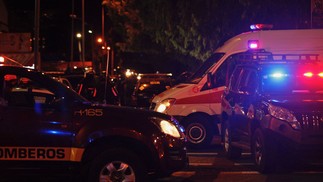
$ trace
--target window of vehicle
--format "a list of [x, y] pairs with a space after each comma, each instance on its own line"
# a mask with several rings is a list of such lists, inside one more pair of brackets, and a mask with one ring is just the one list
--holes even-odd
[[240, 67], [236, 67], [232, 75], [231, 76], [231, 81], [229, 85], [230, 90], [237, 92], [237, 85], [239, 84], [237, 84], [240, 77], [241, 72], [242, 68]]
[[[236, 54], [232, 55], [225, 60], [217, 69], [214, 73], [212, 77], [214, 83], [212, 84], [211, 88], [216, 88], [219, 87], [228, 85], [228, 82], [233, 71], [239, 59], [241, 53]], [[210, 87], [207, 82], [203, 87], [202, 90], [205, 90], [210, 89]]]
[[256, 71], [251, 69], [239, 67], [237, 67], [233, 73], [231, 78], [230, 89], [235, 92], [238, 93], [246, 94], [251, 95], [255, 93], [258, 88], [258, 77]]
[[224, 61], [216, 71], [214, 74], [216, 80], [215, 87], [218, 87], [227, 85], [229, 83], [227, 83], [229, 79], [231, 74], [232, 74], [233, 70], [237, 63], [238, 58], [239, 60], [239, 55], [241, 54], [236, 54], [231, 56], [225, 61]]
[[199, 69], [192, 75], [189, 82], [194, 83], [198, 83], [203, 77], [204, 76], [208, 73], [212, 66], [220, 60], [224, 55], [224, 53], [215, 53], [203, 63]]
[[238, 87], [238, 92], [240, 93], [244, 93], [249, 95], [253, 95], [256, 91], [258, 85], [257, 84], [257, 76], [256, 72], [250, 69], [245, 69], [247, 70], [243, 70], [240, 83]]
[[54, 93], [53, 93], [38, 83], [26, 77], [21, 77], [17, 75], [12, 74], [8, 74], [4, 76], [4, 97], [7, 101], [9, 106], [31, 107], [35, 107], [33, 106], [38, 105], [50, 104], [53, 100], [55, 98]]

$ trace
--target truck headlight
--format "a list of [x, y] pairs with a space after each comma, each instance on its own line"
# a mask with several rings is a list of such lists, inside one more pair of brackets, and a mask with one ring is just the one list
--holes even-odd
[[160, 126], [163, 133], [164, 132], [166, 134], [170, 135], [176, 138], [180, 138], [181, 135], [180, 134], [177, 128], [174, 124], [170, 122], [165, 120], [161, 120], [160, 122]]
[[269, 114], [278, 119], [286, 121], [293, 127], [291, 128], [297, 129], [301, 129], [300, 124], [297, 120], [295, 116], [288, 110], [284, 108], [276, 106], [270, 104], [268, 108]]
[[166, 99], [159, 103], [156, 107], [156, 111], [162, 113], [166, 113], [167, 110], [175, 103], [176, 99], [172, 98], [168, 99]]

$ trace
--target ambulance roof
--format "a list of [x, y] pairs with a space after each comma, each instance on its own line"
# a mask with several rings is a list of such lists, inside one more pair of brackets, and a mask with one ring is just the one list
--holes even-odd
[[259, 43], [258, 48], [274, 53], [305, 54], [320, 54], [319, 58], [322, 62], [323, 58], [323, 29], [298, 29], [296, 30], [267, 30], [248, 32], [240, 34], [230, 39], [224, 43], [224, 45], [215, 50], [215, 52], [232, 53], [247, 51], [248, 49], [248, 40], [258, 40]]

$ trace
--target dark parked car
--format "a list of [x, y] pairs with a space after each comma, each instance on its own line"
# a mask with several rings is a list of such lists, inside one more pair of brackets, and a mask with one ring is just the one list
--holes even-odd
[[0, 66], [0, 159], [1, 177], [7, 174], [12, 178], [20, 174], [37, 170], [50, 173], [76, 173], [85, 181], [146, 181], [148, 174], [168, 175], [175, 171], [183, 169], [188, 163], [186, 154], [185, 139], [182, 127], [171, 116], [149, 111], [110, 105], [93, 104], [61, 83], [48, 76], [34, 70], [18, 67]]
[[316, 55], [273, 55], [262, 57], [260, 56], [254, 59], [250, 57], [237, 66], [235, 68], [228, 87], [224, 93], [222, 100], [222, 124], [225, 154], [230, 158], [238, 158], [244, 150], [251, 151], [256, 168], [261, 172], [274, 172], [277, 166], [286, 166], [291, 167], [292, 162], [309, 162], [313, 160], [318, 161], [323, 159], [323, 67], [323, 63], [318, 61]]
[[151, 103], [152, 98], [156, 95], [172, 87], [173, 83], [172, 74], [168, 73], [157, 73], [155, 74], [140, 74], [139, 73], [137, 82], [135, 86], [134, 91], [131, 98], [131, 105], [137, 107], [147, 108], [148, 109]]

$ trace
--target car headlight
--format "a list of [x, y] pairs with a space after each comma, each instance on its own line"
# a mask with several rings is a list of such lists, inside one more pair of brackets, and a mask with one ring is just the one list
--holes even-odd
[[181, 136], [177, 128], [174, 124], [170, 122], [165, 120], [161, 120], [160, 122], [160, 126], [163, 133], [164, 132], [166, 134], [170, 135], [176, 138], [180, 138]]
[[276, 106], [270, 104], [268, 108], [269, 114], [278, 119], [286, 121], [293, 127], [291, 128], [297, 129], [301, 129], [300, 124], [297, 120], [295, 116], [288, 110], [284, 108]]
[[166, 113], [167, 110], [175, 103], [176, 99], [172, 98], [168, 99], [166, 99], [159, 103], [156, 108], [156, 111], [162, 113]]

